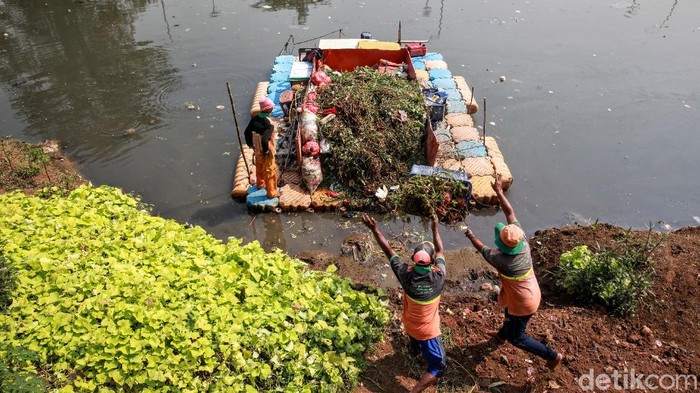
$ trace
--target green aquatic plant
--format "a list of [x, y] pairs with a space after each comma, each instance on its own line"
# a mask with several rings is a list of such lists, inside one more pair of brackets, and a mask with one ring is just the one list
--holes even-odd
[[[4, 255], [0, 251], [0, 312], [4, 311], [12, 302], [12, 293], [15, 289], [17, 284], [16, 274], [10, 268]], [[3, 245], [0, 242], [0, 247]]]
[[266, 253], [256, 241], [245, 245], [233, 237], [225, 244], [200, 229], [150, 215], [136, 199], [114, 188], [81, 186], [67, 195], [51, 194], [35, 197], [16, 192], [0, 196], [0, 237], [8, 240], [0, 249], [19, 280], [10, 305], [0, 316], [0, 358], [6, 358], [15, 348], [33, 354], [31, 359], [19, 360], [11, 366], [42, 377], [51, 388], [61, 392], [82, 391], [237, 391], [244, 392], [281, 390], [304, 391], [340, 391], [358, 377], [357, 361], [368, 346], [380, 338], [389, 314], [386, 307], [375, 294], [354, 290], [348, 281], [331, 273], [308, 271], [303, 263], [280, 252]]

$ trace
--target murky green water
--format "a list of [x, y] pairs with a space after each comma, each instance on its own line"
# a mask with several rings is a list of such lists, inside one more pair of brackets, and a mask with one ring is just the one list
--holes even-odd
[[[325, 214], [271, 215], [252, 216], [229, 198], [238, 145], [224, 83], [231, 81], [241, 122], [245, 124], [255, 85], [269, 77], [271, 63], [291, 34], [297, 43], [340, 29], [349, 38], [368, 30], [377, 39], [396, 40], [398, 21], [402, 21], [404, 39], [429, 39], [429, 50], [443, 53], [453, 73], [464, 76], [476, 89], [476, 97], [487, 97], [487, 134], [496, 136], [516, 180], [508, 195], [528, 232], [569, 222], [594, 219], [640, 228], [651, 222], [658, 228], [697, 225], [700, 217], [700, 186], [696, 180], [700, 163], [700, 57], [700, 3], [692, 1], [452, 1], [184, 1], [68, 1], [0, 0], [0, 134], [31, 141], [59, 138], [93, 184], [111, 184], [139, 194], [162, 216], [203, 226], [218, 237], [238, 236], [295, 253], [303, 249], [324, 247], [337, 251], [341, 239], [358, 227], [358, 220]], [[486, 238], [500, 214], [492, 211], [472, 216], [471, 223]], [[395, 222], [388, 226], [396, 233], [425, 230], [421, 224]], [[457, 231], [448, 232], [444, 239], [454, 248], [467, 244]], [[188, 101], [198, 105], [200, 110], [187, 110]], [[474, 119], [482, 124], [481, 112]]]

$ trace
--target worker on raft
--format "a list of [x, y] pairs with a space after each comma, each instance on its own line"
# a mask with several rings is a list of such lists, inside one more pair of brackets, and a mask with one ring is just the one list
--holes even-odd
[[378, 229], [375, 219], [363, 214], [362, 221], [372, 232], [377, 242], [389, 260], [391, 268], [402, 286], [403, 292], [403, 310], [402, 321], [410, 340], [412, 354], [417, 356], [420, 352], [428, 364], [427, 371], [413, 388], [410, 393], [422, 392], [433, 384], [444, 374], [446, 367], [446, 355], [441, 337], [439, 310], [440, 297], [444, 286], [446, 270], [443, 245], [438, 230], [438, 218], [434, 215], [432, 219], [433, 244], [427, 241], [416, 247], [411, 258], [413, 264], [404, 263], [389, 245], [386, 239]]
[[276, 162], [274, 141], [272, 137], [274, 129], [269, 117], [274, 107], [274, 103], [267, 96], [259, 100], [260, 112], [251, 119], [244, 132], [246, 144], [250, 147], [254, 149], [254, 158], [256, 174], [256, 184], [259, 189], [266, 189], [267, 197], [271, 199], [279, 196], [277, 188], [278, 170]]
[[465, 234], [475, 248], [479, 251], [486, 261], [497, 269], [501, 284], [501, 291], [498, 297], [499, 303], [505, 310], [505, 320], [500, 330], [491, 334], [500, 343], [507, 341], [519, 348], [542, 358], [547, 361], [546, 366], [553, 371], [561, 362], [564, 356], [525, 334], [526, 328], [528, 322], [538, 309], [541, 298], [541, 292], [533, 268], [533, 263], [529, 244], [510, 204], [504, 194], [501, 177], [499, 174], [492, 186], [497, 195], [508, 224], [498, 223], [495, 227], [495, 243], [498, 249], [492, 249], [486, 246], [467, 228]]

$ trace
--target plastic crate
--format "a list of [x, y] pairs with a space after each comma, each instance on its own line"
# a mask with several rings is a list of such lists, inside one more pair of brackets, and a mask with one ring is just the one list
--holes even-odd
[[432, 176], [434, 175], [446, 178], [450, 178], [464, 183], [468, 188], [467, 195], [467, 199], [471, 198], [472, 184], [469, 180], [468, 175], [466, 172], [451, 170], [439, 167], [435, 167], [424, 165], [413, 164], [409, 174], [409, 178], [416, 175], [425, 176]]
[[448, 96], [446, 93], [440, 91], [436, 88], [425, 88], [421, 90], [424, 97], [424, 101], [430, 112], [430, 118], [431, 122], [436, 122], [444, 120], [447, 111], [446, 104]]
[[429, 107], [430, 113], [430, 118], [431, 122], [438, 122], [444, 120], [446, 113], [446, 104], [431, 104], [427, 107]]
[[425, 165], [413, 164], [410, 172], [409, 177], [416, 175], [428, 176], [437, 175], [435, 174], [445, 177], [449, 177], [462, 182], [466, 183], [470, 183], [467, 172], [451, 170], [440, 167], [429, 166]]

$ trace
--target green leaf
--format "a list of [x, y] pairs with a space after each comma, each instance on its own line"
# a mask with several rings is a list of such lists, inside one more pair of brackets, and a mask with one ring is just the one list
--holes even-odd
[[[347, 361], [381, 337], [381, 329], [390, 316], [386, 306], [374, 296], [354, 291], [347, 280], [335, 275], [333, 266], [324, 273], [308, 271], [302, 263], [280, 252], [266, 253], [256, 241], [245, 245], [238, 239], [230, 239], [226, 245], [197, 227], [189, 229], [178, 223], [153, 216], [138, 208], [138, 201], [114, 188], [82, 186], [68, 194], [40, 198], [17, 193], [0, 195], [0, 239], [0, 251], [17, 270], [18, 289], [13, 294], [12, 307], [0, 315], [0, 343], [28, 350], [37, 355], [25, 366], [66, 391], [221, 391], [316, 391], [320, 390], [336, 391], [353, 382], [359, 372], [355, 363]], [[303, 360], [308, 358], [315, 359], [310, 365]]]

